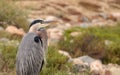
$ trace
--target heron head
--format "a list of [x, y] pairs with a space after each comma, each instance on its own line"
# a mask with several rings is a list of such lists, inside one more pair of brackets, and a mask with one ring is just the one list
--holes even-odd
[[33, 32], [37, 34], [38, 35], [35, 39], [34, 37], [35, 42], [39, 42], [38, 38], [39, 39], [41, 39], [44, 45], [43, 44], [45, 50], [47, 47], [47, 40], [48, 38], [46, 28], [47, 27], [50, 25], [55, 25], [53, 24], [59, 21], [55, 21], [49, 20], [50, 21], [39, 20], [35, 20], [30, 24], [29, 31], [29, 32]]
[[34, 32], [42, 30], [46, 29], [45, 28], [46, 26], [47, 28], [48, 24], [44, 24], [47, 22], [43, 20], [35, 20], [30, 24], [29, 28], [29, 32]]

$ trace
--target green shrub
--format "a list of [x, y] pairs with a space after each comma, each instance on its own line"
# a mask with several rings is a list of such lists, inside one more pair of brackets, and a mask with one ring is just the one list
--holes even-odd
[[67, 57], [64, 56], [58, 53], [58, 49], [56, 47], [52, 46], [51, 45], [48, 49], [47, 59], [45, 60], [47, 60], [46, 64], [43, 69], [41, 73], [39, 74], [44, 75], [68, 75], [68, 67], [71, 65], [67, 63]]
[[[58, 45], [59, 49], [61, 49], [69, 52], [72, 57], [78, 57], [84, 55], [90, 55], [92, 57], [102, 59], [104, 63], [115, 63], [120, 64], [119, 61], [120, 63], [120, 25], [118, 24], [117, 26], [111, 27], [108, 26], [104, 27], [96, 27], [84, 28], [86, 29], [78, 27], [77, 27], [70, 29], [66, 30], [64, 34], [64, 38], [63, 39], [59, 41]], [[83, 33], [77, 36], [73, 36], [75, 37], [71, 36], [72, 31], [73, 32], [79, 32]], [[106, 39], [108, 41], [108, 45], [106, 44], [105, 43]]]
[[18, 41], [9, 41], [7, 42], [0, 42], [0, 71], [4, 71], [8, 72], [13, 70], [15, 66], [15, 63], [16, 53], [18, 45]]
[[19, 29], [19, 27], [24, 29], [25, 30], [29, 29], [28, 28], [27, 16], [26, 12], [24, 12], [22, 8], [19, 7], [12, 1], [0, 0], [0, 21], [1, 23], [0, 24], [4, 27], [8, 26], [9, 25], [14, 25], [18, 27]]
[[104, 59], [104, 63], [113, 62], [111, 63], [117, 64], [115, 63], [120, 64], [120, 43], [115, 42], [117, 43], [112, 44], [107, 48], [106, 53], [106, 58]]
[[[65, 38], [63, 39], [58, 43], [60, 45], [58, 45], [60, 49], [64, 50], [69, 52], [72, 57], [78, 57], [86, 54], [95, 58], [103, 59], [102, 58], [104, 57], [104, 53], [105, 47], [103, 41], [93, 34], [92, 34], [85, 32], [82, 34], [74, 37], [69, 35], [73, 32], [68, 33], [69, 31], [69, 30], [65, 32]], [[74, 30], [78, 32], [79, 31], [81, 30], [79, 29], [78, 31], [78, 27], [77, 29], [75, 28]]]
[[[70, 71], [71, 64], [69, 63], [67, 63], [67, 59], [68, 61], [67, 57], [64, 56], [58, 53], [58, 49], [57, 48], [52, 46], [51, 48], [51, 45], [48, 49], [47, 59], [45, 60], [47, 60], [46, 65], [45, 63], [41, 73], [39, 74], [46, 75], [68, 75], [69, 72], [67, 71]], [[0, 72], [4, 72], [2, 71], [9, 72], [13, 72], [14, 74], [15, 69], [14, 71], [15, 67], [15, 63], [16, 55], [18, 47], [19, 42], [17, 41], [8, 41], [10, 42], [5, 43], [7, 42], [0, 42]]]

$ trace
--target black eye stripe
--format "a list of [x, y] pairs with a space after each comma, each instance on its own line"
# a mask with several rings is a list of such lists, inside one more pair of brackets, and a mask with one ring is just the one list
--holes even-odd
[[41, 20], [35, 20], [30, 24], [29, 28], [35, 24], [37, 23], [41, 23], [41, 24], [45, 21]]

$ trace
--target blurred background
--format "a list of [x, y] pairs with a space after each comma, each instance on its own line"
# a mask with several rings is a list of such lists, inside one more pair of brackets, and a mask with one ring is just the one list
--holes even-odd
[[120, 73], [120, 0], [0, 0], [0, 75], [16, 75], [15, 62], [16, 57], [16, 53], [18, 49], [18, 47], [22, 38], [27, 32], [28, 31], [29, 25], [33, 20], [38, 19], [57, 21], [48, 27], [47, 29], [49, 40], [48, 39], [49, 44], [47, 58], [47, 62], [42, 71], [39, 75], [119, 75]]

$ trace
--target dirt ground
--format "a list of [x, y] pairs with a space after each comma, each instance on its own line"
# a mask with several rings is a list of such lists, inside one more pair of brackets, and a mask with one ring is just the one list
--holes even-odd
[[85, 16], [86, 17], [90, 20], [96, 17], [97, 17], [96, 14], [103, 13], [110, 15], [120, 16], [120, 0], [91, 0], [93, 1], [89, 0], [17, 0], [16, 3], [18, 5], [23, 9], [23, 8], [29, 12], [29, 18], [34, 18], [32, 19], [41, 18], [46, 18], [48, 16], [53, 16], [61, 18], [64, 22], [72, 22], [77, 23], [81, 22], [81, 17]]

